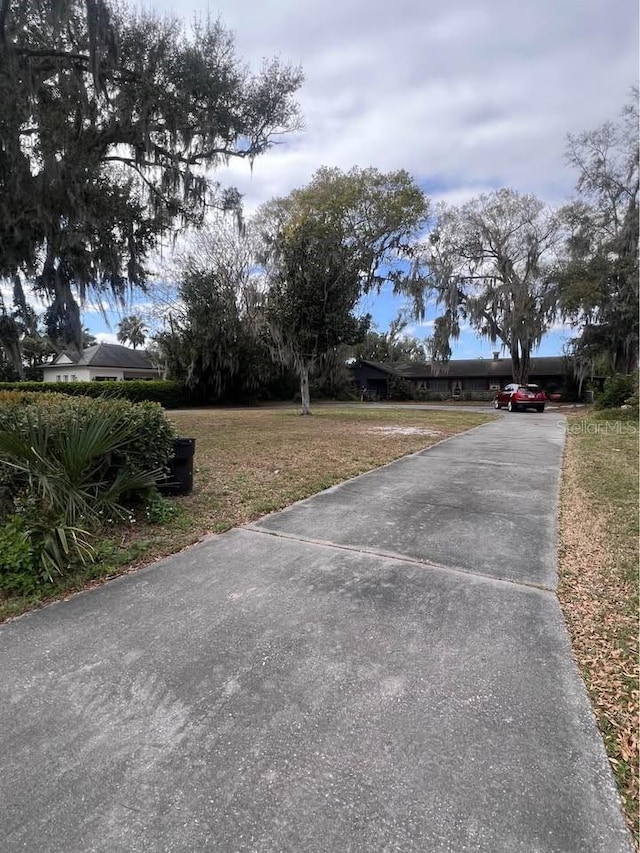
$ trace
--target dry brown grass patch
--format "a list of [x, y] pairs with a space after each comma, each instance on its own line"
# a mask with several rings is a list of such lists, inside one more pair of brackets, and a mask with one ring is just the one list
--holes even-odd
[[563, 473], [560, 521], [559, 584], [558, 594], [571, 637], [574, 653], [586, 684], [617, 782], [628, 824], [638, 846], [638, 776], [639, 772], [638, 751], [638, 601], [637, 479], [638, 473], [637, 436], [626, 434], [586, 433], [590, 419], [580, 419], [568, 436]]

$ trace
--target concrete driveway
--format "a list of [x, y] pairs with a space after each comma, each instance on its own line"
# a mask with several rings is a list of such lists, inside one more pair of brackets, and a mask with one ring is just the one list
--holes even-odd
[[215, 538], [142, 571], [0, 627], [0, 749], [0, 850], [45, 853], [212, 851], [219, 853], [376, 853], [380, 851], [522, 853], [612, 853], [631, 850], [609, 767], [572, 654], [555, 594], [556, 506], [564, 430], [558, 415], [511, 415], [339, 486], [252, 525]]

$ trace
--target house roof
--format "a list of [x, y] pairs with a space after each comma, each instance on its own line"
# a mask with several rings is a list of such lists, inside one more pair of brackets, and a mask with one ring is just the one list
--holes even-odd
[[102, 343], [84, 349], [81, 353], [72, 350], [66, 351], [57, 356], [50, 366], [57, 365], [60, 359], [65, 356], [78, 366], [82, 366], [120, 368], [132, 370], [151, 370], [155, 369], [149, 357], [145, 351], [137, 351], [121, 345]]
[[[467, 378], [502, 377], [511, 375], [512, 366], [510, 357], [499, 359], [463, 359], [451, 360], [446, 364], [434, 362], [413, 362], [381, 363], [364, 360], [359, 360], [361, 364], [391, 375], [414, 379], [422, 379], [443, 377], [456, 378]], [[532, 358], [530, 362], [529, 375], [563, 375], [566, 371], [565, 359], [560, 356]]]

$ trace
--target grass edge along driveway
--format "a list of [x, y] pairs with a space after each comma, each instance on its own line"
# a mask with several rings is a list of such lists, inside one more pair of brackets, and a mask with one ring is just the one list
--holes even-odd
[[573, 651], [592, 703], [595, 715], [616, 780], [625, 816], [636, 846], [640, 850], [640, 833], [638, 729], [639, 702], [638, 623], [639, 578], [638, 573], [638, 421], [616, 420], [615, 412], [569, 418], [561, 487], [559, 529], [558, 596], [571, 639]]

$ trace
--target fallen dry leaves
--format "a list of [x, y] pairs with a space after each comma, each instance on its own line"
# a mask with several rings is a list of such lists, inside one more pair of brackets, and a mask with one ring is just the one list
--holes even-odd
[[[559, 598], [571, 637], [574, 653], [587, 687], [619, 789], [627, 822], [639, 850], [638, 729], [639, 699], [638, 634], [638, 540], [633, 515], [637, 513], [637, 439], [618, 440], [619, 446], [612, 446], [613, 438], [605, 435], [588, 437], [577, 431], [568, 435], [561, 492], [559, 572]], [[636, 495], [631, 488], [622, 498], [616, 489], [625, 478], [636, 485]]]

